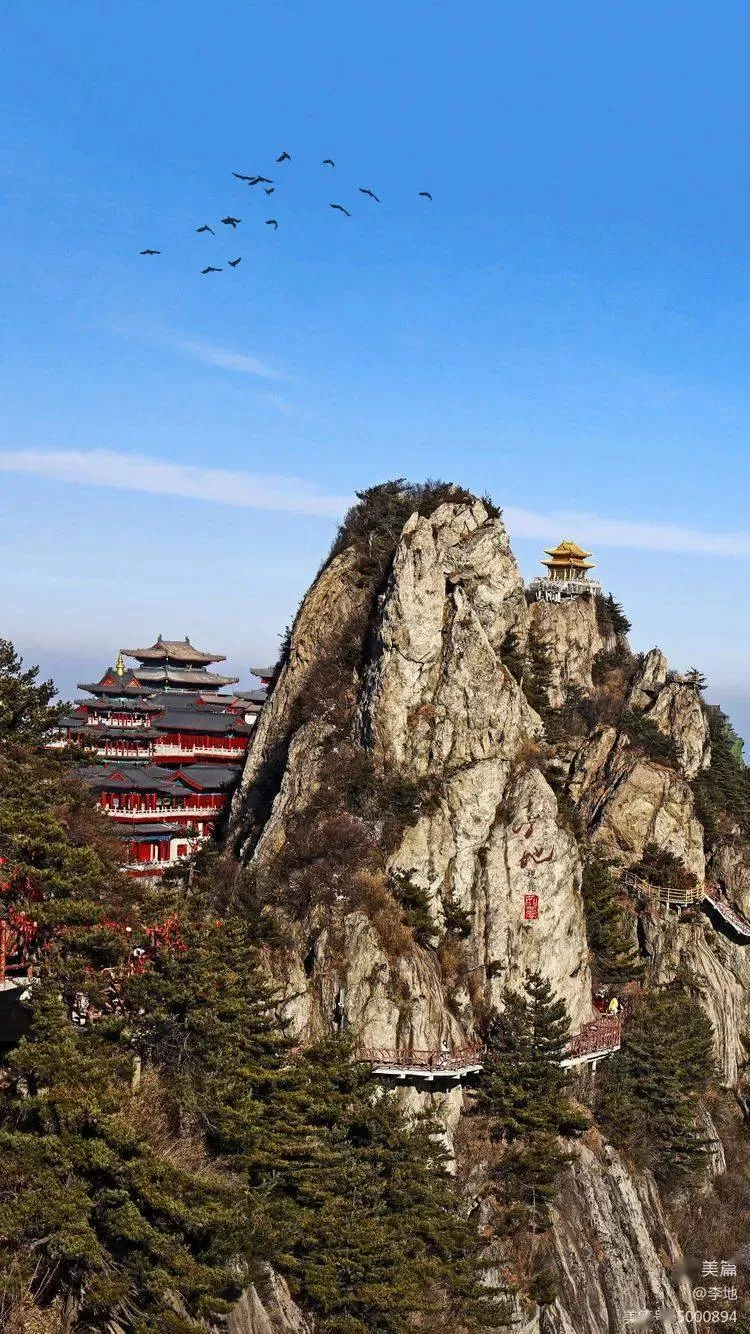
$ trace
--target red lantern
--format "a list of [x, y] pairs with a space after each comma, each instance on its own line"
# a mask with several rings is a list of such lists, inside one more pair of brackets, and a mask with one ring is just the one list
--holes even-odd
[[539, 896], [536, 894], [524, 894], [524, 921], [534, 921], [538, 920], [539, 914]]

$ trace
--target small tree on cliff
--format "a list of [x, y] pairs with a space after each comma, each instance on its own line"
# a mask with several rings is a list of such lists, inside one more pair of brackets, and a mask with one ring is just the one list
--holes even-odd
[[477, 1100], [477, 1108], [491, 1119], [491, 1136], [506, 1146], [495, 1173], [504, 1210], [503, 1228], [511, 1233], [525, 1227], [544, 1228], [548, 1220], [547, 1208], [559, 1172], [568, 1160], [558, 1145], [558, 1135], [578, 1133], [589, 1125], [589, 1119], [573, 1106], [568, 1096], [569, 1076], [561, 1065], [570, 1031], [565, 1003], [554, 996], [550, 982], [537, 972], [527, 973], [524, 994], [508, 991], [501, 1009], [489, 1026], [484, 1076]]
[[584, 904], [588, 945], [594, 957], [594, 967], [599, 980], [607, 982], [622, 982], [639, 977], [642, 973], [643, 967], [633, 940], [632, 920], [621, 902], [616, 883], [608, 864], [590, 850], [583, 860], [582, 895]]

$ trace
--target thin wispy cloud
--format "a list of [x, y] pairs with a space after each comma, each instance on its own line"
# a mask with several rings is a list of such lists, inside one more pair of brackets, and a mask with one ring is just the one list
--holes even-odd
[[186, 337], [183, 333], [156, 325], [136, 323], [126, 320], [116, 319], [106, 321], [105, 327], [111, 332], [181, 352], [208, 365], [245, 375], [270, 380], [279, 380], [286, 378], [278, 370], [268, 365], [256, 356], [224, 347], [204, 339]]
[[545, 514], [511, 506], [504, 508], [503, 515], [511, 537], [547, 540], [573, 532], [585, 535], [585, 541], [602, 546], [677, 553], [686, 552], [725, 557], [750, 556], [750, 533], [711, 533], [685, 526], [632, 519], [612, 519], [588, 512], [564, 511]]
[[294, 477], [256, 475], [240, 471], [214, 469], [105, 450], [87, 451], [57, 451], [19, 450], [0, 453], [0, 471], [25, 473], [70, 483], [181, 497], [246, 508], [293, 512], [327, 516], [341, 516], [351, 502], [351, 498], [326, 495], [312, 484]]
[[173, 348], [182, 351], [206, 364], [247, 375], [274, 380], [281, 378], [279, 372], [271, 368], [254, 356], [236, 352], [206, 342], [165, 335], [160, 341]]
[[[69, 483], [175, 496], [243, 508], [272, 510], [341, 517], [354, 498], [325, 494], [312, 483], [293, 477], [253, 474], [237, 470], [215, 469], [106, 450], [84, 451], [50, 451], [25, 449], [0, 452], [0, 472], [26, 473]], [[502, 513], [512, 539], [525, 538], [547, 541], [569, 533], [585, 534], [586, 541], [599, 546], [679, 553], [685, 552], [732, 558], [750, 556], [750, 533], [711, 533], [684, 526], [633, 519], [612, 519], [588, 512], [560, 511], [545, 514], [509, 505]]]

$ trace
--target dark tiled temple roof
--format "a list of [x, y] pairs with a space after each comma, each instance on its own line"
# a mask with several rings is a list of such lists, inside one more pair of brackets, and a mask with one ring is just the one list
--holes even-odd
[[275, 671], [275, 667], [268, 667], [250, 666], [249, 671], [254, 675], [262, 679], [270, 679]]
[[267, 697], [267, 691], [264, 687], [259, 689], [239, 692], [235, 692], [235, 699], [245, 702], [261, 704], [264, 703]]
[[[139, 687], [140, 697], [128, 697], [125, 701], [123, 707], [125, 711], [132, 713], [150, 713], [157, 712], [161, 706], [153, 701], [151, 693], [147, 691], [145, 687]], [[92, 712], [110, 710], [114, 707], [112, 698], [77, 699], [73, 702], [79, 706], [83, 706]]]
[[222, 676], [202, 668], [178, 668], [168, 664], [159, 667], [138, 668], [138, 679], [143, 685], [154, 686], [162, 686], [172, 683], [176, 686], [193, 687], [197, 689], [238, 683], [239, 678]]
[[63, 725], [68, 726], [70, 730], [80, 736], [105, 737], [121, 740], [129, 739], [140, 740], [157, 739], [161, 734], [159, 730], [153, 727], [116, 726], [104, 723], [91, 723], [75, 718], [61, 720]]
[[78, 777], [93, 790], [123, 792], [133, 791], [158, 792], [173, 795], [175, 790], [174, 785], [169, 783], [161, 772], [155, 773], [155, 766], [116, 764], [108, 765], [95, 765], [83, 767], [77, 770]]
[[160, 635], [154, 644], [145, 648], [122, 648], [122, 655], [135, 658], [141, 662], [164, 662], [168, 659], [173, 662], [191, 663], [195, 665], [205, 665], [226, 660], [225, 655], [210, 653], [194, 648], [188, 638], [176, 641], [164, 640]]
[[145, 696], [151, 693], [148, 687], [140, 684], [133, 686], [121, 684], [107, 685], [99, 683], [77, 683], [77, 688], [108, 699], [121, 698], [138, 700], [139, 696]]
[[188, 784], [195, 783], [204, 791], [219, 790], [224, 790], [234, 785], [240, 776], [240, 766], [191, 764], [183, 770], [178, 770], [174, 776]]
[[222, 791], [232, 786], [239, 776], [240, 766], [191, 764], [175, 771], [159, 766], [112, 761], [108, 763], [80, 767], [77, 771], [78, 777], [93, 790], [123, 792], [132, 791], [155, 792], [172, 795], [197, 789], [204, 791]]
[[248, 735], [248, 728], [242, 719], [232, 714], [182, 709], [178, 710], [169, 710], [155, 719], [155, 726], [161, 733], [177, 731], [219, 735], [235, 734], [240, 735]]

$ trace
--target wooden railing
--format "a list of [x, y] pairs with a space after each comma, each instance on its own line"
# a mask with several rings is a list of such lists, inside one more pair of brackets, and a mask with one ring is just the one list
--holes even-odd
[[667, 906], [675, 906], [684, 907], [699, 903], [705, 896], [704, 888], [700, 885], [678, 888], [653, 883], [631, 871], [624, 871], [619, 878], [620, 884]]
[[715, 887], [708, 883], [680, 889], [669, 886], [656, 885], [640, 877], [631, 871], [624, 871], [619, 878], [621, 884], [667, 906], [685, 907], [701, 903], [710, 905], [738, 935], [750, 942], [750, 922], [734, 909], [722, 893]]

